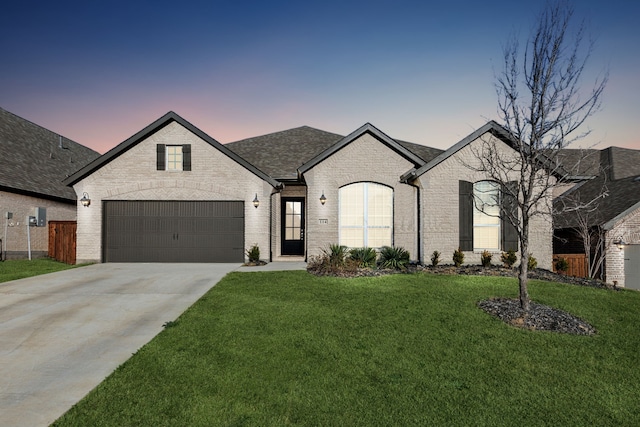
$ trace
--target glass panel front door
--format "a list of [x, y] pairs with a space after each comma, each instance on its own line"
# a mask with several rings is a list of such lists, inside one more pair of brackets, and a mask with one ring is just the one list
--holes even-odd
[[282, 198], [282, 255], [304, 255], [304, 198]]

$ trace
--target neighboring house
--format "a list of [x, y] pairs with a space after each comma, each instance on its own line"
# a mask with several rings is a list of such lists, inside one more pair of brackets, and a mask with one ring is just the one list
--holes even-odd
[[[554, 216], [555, 237], [554, 242], [554, 255], [585, 253], [582, 239], [577, 231], [587, 228], [593, 237], [590, 251], [593, 259], [602, 256], [603, 262], [594, 275], [612, 283], [640, 290], [640, 150], [611, 147], [602, 150], [565, 150], [562, 162], [568, 168], [574, 167], [580, 177], [575, 185], [556, 197], [554, 203], [556, 212], [561, 212]], [[570, 211], [564, 212], [567, 207], [574, 207], [577, 203], [590, 205], [585, 209], [576, 212]]]
[[[50, 131], [0, 108], [0, 144], [3, 154], [0, 158], [0, 209], [2, 230], [0, 237], [3, 241], [2, 249], [7, 258], [23, 258], [28, 256], [29, 245], [33, 257], [46, 256], [48, 247], [48, 220], [75, 220], [77, 198], [72, 188], [63, 184], [63, 180], [89, 162], [99, 157], [99, 153]], [[27, 228], [27, 217], [37, 217], [38, 223], [34, 226]]]
[[[303, 260], [318, 254], [330, 244], [337, 243], [352, 247], [402, 246], [409, 251], [413, 260], [427, 261], [435, 249], [441, 252], [443, 262], [450, 262], [454, 250], [461, 246], [465, 252], [467, 262], [477, 263], [484, 248], [497, 253], [514, 244], [512, 235], [500, 220], [475, 212], [469, 202], [475, 188], [494, 190], [490, 182], [467, 166], [474, 164], [473, 147], [491, 138], [503, 150], [512, 150], [503, 129], [492, 121], [446, 151], [393, 139], [368, 123], [346, 136], [302, 127], [223, 145], [171, 111], [64, 181], [80, 195], [87, 193], [92, 201], [89, 207], [78, 207], [77, 261], [118, 262], [243, 262], [248, 247], [257, 244], [265, 260]], [[549, 221], [533, 222], [532, 249], [541, 267], [551, 269], [552, 247], [552, 228]]]

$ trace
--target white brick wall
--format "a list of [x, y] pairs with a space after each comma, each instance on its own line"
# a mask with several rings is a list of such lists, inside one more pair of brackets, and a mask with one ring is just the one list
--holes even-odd
[[[440, 259], [442, 264], [451, 264], [453, 252], [459, 247], [459, 180], [475, 182], [487, 179], [485, 175], [473, 170], [474, 166], [478, 166], [477, 154], [481, 149], [483, 142], [488, 140], [488, 134], [472, 142], [444, 161], [422, 175], [417, 179], [423, 189], [421, 204], [423, 235], [422, 241], [424, 262], [429, 264], [431, 255], [436, 250], [441, 253]], [[553, 231], [550, 217], [539, 217], [532, 218], [530, 237], [530, 251], [536, 259], [540, 268], [551, 269], [552, 265], [552, 235]], [[465, 264], [480, 264], [480, 252], [471, 252], [465, 252]], [[513, 153], [512, 149], [500, 141], [496, 141], [497, 147], [506, 155]], [[493, 264], [499, 264], [500, 253], [496, 252], [493, 258]], [[515, 175], [509, 179], [518, 180]]]
[[[244, 201], [245, 211], [245, 249], [257, 243], [265, 257], [268, 252], [269, 244], [269, 200], [273, 187], [174, 121], [73, 186], [77, 194], [88, 193], [91, 199], [91, 206], [86, 208], [78, 204], [77, 255], [78, 262], [100, 262], [102, 250], [101, 232], [102, 228], [102, 200], [233, 200]], [[156, 171], [156, 144], [191, 144], [192, 171]], [[256, 194], [261, 203], [256, 210], [252, 202]]]
[[640, 244], [640, 207], [623, 218], [615, 225], [613, 229], [607, 232], [605, 245], [606, 249], [605, 276], [606, 282], [612, 284], [616, 281], [618, 286], [625, 286], [624, 258], [625, 256], [624, 249], [619, 249], [613, 242], [622, 238], [626, 244]]
[[[48, 221], [55, 220], [76, 220], [76, 206], [65, 203], [0, 191], [0, 237], [3, 241], [3, 250], [7, 251], [8, 257], [27, 257], [28, 245], [26, 221], [26, 216], [35, 216], [36, 208], [41, 207], [46, 208], [47, 220], [47, 227], [30, 227], [29, 232], [31, 239], [32, 256], [42, 256], [48, 253]], [[13, 212], [13, 219], [6, 221], [5, 212]], [[6, 225], [6, 239], [5, 236], [5, 223]]]
[[[318, 254], [330, 244], [339, 243], [338, 219], [339, 187], [358, 182], [374, 182], [390, 186], [394, 191], [394, 245], [403, 247], [409, 251], [412, 259], [417, 259], [417, 222], [416, 213], [417, 188], [399, 181], [400, 175], [412, 168], [413, 164], [370, 135], [366, 133], [305, 173], [305, 180], [307, 184], [307, 256], [313, 256]], [[319, 198], [324, 193], [327, 200], [325, 205], [320, 204]], [[326, 224], [320, 223], [320, 219], [327, 220]]]

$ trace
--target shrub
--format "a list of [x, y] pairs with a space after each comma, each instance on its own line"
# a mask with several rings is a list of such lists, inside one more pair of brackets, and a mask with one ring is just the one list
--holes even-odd
[[484, 267], [488, 267], [491, 265], [492, 255], [489, 251], [485, 250], [484, 250], [481, 255], [481, 265]]
[[529, 255], [528, 262], [528, 268], [529, 270], [533, 270], [537, 268], [537, 262], [536, 258], [531, 255]]
[[556, 269], [558, 272], [563, 273], [567, 271], [569, 267], [569, 264], [567, 259], [563, 257], [559, 257], [556, 261], [555, 263]]
[[246, 251], [246, 254], [250, 263], [259, 263], [260, 259], [260, 250], [258, 245], [256, 244], [255, 244], [251, 246], [251, 248]]
[[440, 252], [436, 250], [437, 251], [434, 251], [431, 257], [431, 263], [434, 267], [438, 265], [440, 261]]
[[397, 247], [383, 246], [380, 251], [380, 264], [382, 268], [387, 268], [399, 270], [400, 269], [405, 269], [410, 259], [410, 255], [408, 251], [401, 247]]
[[307, 264], [307, 270], [318, 275], [340, 275], [349, 272], [355, 272], [358, 267], [358, 262], [346, 258], [348, 253], [346, 246], [332, 244], [327, 249], [323, 249], [320, 255], [310, 257]]
[[458, 249], [454, 251], [452, 259], [454, 264], [456, 267], [460, 267], [464, 261], [464, 253], [458, 247]]
[[358, 267], [363, 268], [371, 268], [376, 265], [377, 253], [373, 248], [364, 247], [362, 248], [354, 248], [349, 251], [349, 259], [357, 263]]
[[343, 245], [331, 244], [328, 249], [324, 249], [323, 253], [328, 256], [329, 261], [332, 266], [339, 267], [344, 267], [346, 259], [347, 253], [347, 247]]
[[517, 259], [517, 258], [516, 254], [514, 250], [509, 250], [506, 252], [502, 252], [501, 257], [501, 261], [504, 265], [504, 266], [508, 268], [512, 268]]

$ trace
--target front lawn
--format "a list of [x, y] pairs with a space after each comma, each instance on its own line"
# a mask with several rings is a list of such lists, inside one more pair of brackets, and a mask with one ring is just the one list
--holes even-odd
[[0, 283], [48, 273], [74, 268], [74, 265], [70, 265], [46, 258], [37, 258], [39, 259], [27, 260], [7, 260], [0, 263]]
[[534, 300], [579, 315], [599, 331], [592, 337], [515, 329], [477, 308], [477, 302], [492, 296], [517, 297], [517, 282], [514, 278], [461, 276], [407, 275], [348, 279], [317, 277], [299, 271], [270, 273], [232, 273], [116, 371], [54, 425], [61, 426], [281, 426], [285, 425], [328, 426], [498, 425], [533, 426], [640, 425], [640, 293], [624, 291], [619, 292], [533, 281], [529, 289]]

